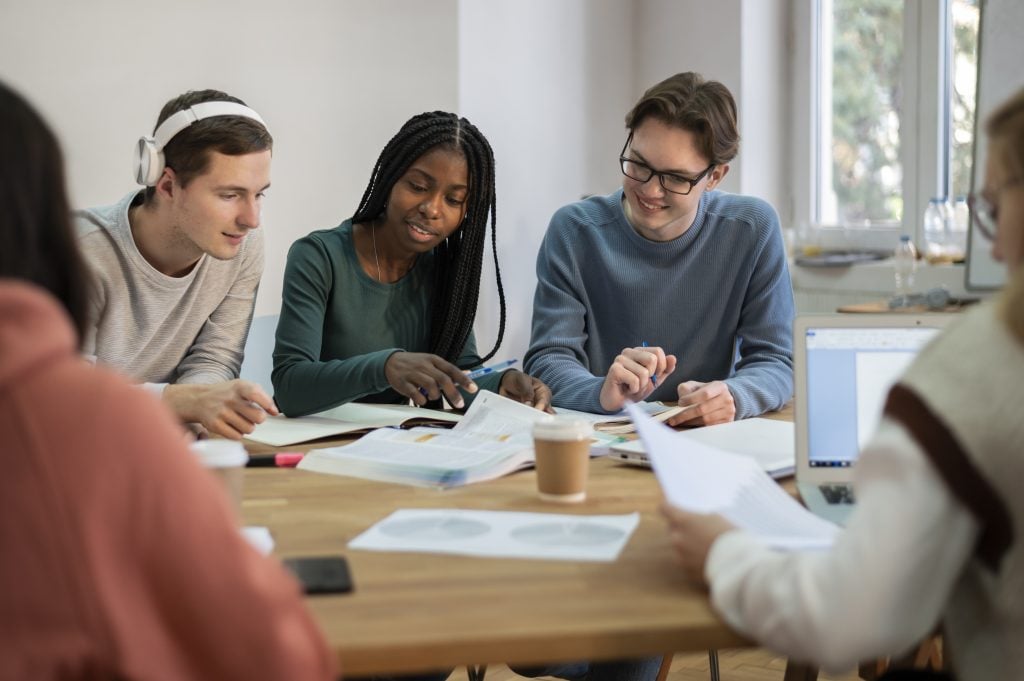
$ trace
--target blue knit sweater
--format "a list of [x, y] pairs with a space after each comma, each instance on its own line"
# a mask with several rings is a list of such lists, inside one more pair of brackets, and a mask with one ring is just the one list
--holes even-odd
[[563, 207], [554, 214], [538, 255], [531, 345], [525, 359], [525, 370], [551, 386], [555, 405], [601, 413], [599, 397], [605, 374], [622, 349], [648, 343], [678, 357], [678, 367], [647, 399], [675, 400], [681, 382], [725, 380], [735, 400], [737, 420], [782, 407], [792, 396], [792, 344], [793, 296], [777, 214], [766, 201], [712, 190], [702, 196], [693, 225], [681, 236], [669, 242], [647, 241], [631, 227], [623, 212], [621, 190], [604, 197], [594, 197]]

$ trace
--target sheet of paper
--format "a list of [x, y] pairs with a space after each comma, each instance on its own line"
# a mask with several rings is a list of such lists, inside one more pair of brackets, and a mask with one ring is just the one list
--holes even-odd
[[348, 433], [389, 426], [397, 426], [409, 419], [424, 418], [443, 421], [459, 422], [461, 415], [435, 410], [428, 410], [402, 405], [375, 405], [356, 403], [350, 403], [306, 417], [290, 418], [282, 416], [271, 417], [257, 426], [247, 439], [277, 447]]
[[454, 554], [471, 556], [554, 560], [610, 562], [616, 559], [638, 525], [640, 514], [594, 516], [448, 509], [405, 509], [396, 511], [349, 542], [349, 548], [366, 550]]
[[751, 457], [733, 453], [682, 437], [680, 433], [654, 421], [642, 411], [629, 405], [627, 409], [634, 420], [660, 484], [669, 502], [682, 509], [700, 513], [718, 513], [739, 527], [751, 533], [770, 546], [787, 549], [824, 548], [830, 546], [838, 531], [838, 527], [810, 513], [771, 479]]
[[452, 432], [483, 434], [492, 437], [519, 442], [532, 448], [532, 425], [537, 422], [552, 419], [551, 415], [489, 391], [481, 391], [470, 406], [467, 412], [455, 427]]

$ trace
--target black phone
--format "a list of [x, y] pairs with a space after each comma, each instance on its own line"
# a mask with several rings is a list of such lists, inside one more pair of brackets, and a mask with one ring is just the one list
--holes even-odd
[[316, 556], [314, 557], [300, 557], [284, 558], [283, 563], [296, 577], [302, 585], [305, 594], [332, 594], [347, 593], [353, 591], [353, 584], [346, 559], [341, 556]]

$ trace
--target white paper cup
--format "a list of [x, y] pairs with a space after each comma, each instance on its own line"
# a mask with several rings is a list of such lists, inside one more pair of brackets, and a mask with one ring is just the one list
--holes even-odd
[[535, 423], [533, 429], [538, 490], [541, 500], [559, 503], [576, 503], [585, 501], [591, 438], [593, 430], [589, 422], [573, 417], [559, 416], [552, 419]]
[[231, 500], [236, 513], [240, 512], [242, 497], [244, 474], [244, 469], [249, 459], [248, 453], [240, 442], [221, 439], [198, 440], [191, 444], [190, 448], [204, 466], [220, 480]]

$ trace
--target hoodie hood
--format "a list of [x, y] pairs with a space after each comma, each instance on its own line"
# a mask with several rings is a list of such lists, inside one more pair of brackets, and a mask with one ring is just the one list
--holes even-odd
[[68, 316], [56, 299], [43, 289], [27, 283], [10, 279], [0, 279], [0, 392], [19, 380], [22, 375], [59, 358], [73, 356], [76, 351], [75, 335]]

